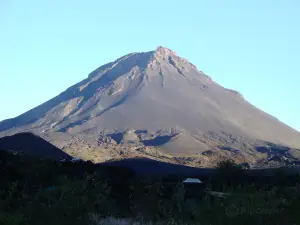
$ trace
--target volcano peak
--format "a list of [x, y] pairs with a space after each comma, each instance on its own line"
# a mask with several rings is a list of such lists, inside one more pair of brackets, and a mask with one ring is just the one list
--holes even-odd
[[155, 51], [156, 55], [157, 54], [168, 56], [171, 55], [176, 55], [177, 57], [177, 53], [168, 48], [162, 46], [158, 46]]

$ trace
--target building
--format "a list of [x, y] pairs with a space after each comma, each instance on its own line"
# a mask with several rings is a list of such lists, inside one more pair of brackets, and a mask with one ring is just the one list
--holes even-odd
[[186, 178], [183, 182], [184, 187], [185, 191], [185, 198], [199, 198], [203, 197], [204, 193], [205, 187], [204, 183], [199, 179], [197, 178]]

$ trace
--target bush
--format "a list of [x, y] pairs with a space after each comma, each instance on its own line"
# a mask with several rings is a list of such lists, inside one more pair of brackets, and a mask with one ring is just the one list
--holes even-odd
[[[231, 192], [223, 198], [208, 194], [204, 196], [202, 200], [196, 199], [184, 199], [185, 191], [182, 185], [182, 178], [163, 179], [139, 177], [131, 177], [130, 172], [120, 173], [123, 168], [100, 167], [92, 164], [76, 163], [59, 163], [51, 161], [31, 159], [21, 155], [1, 154], [0, 159], [2, 170], [0, 170], [1, 179], [0, 186], [0, 225], [36, 225], [71, 224], [75, 225], [90, 224], [92, 219], [95, 225], [100, 224], [152, 224], [174, 224], [209, 224], [214, 225], [233, 224], [300, 224], [300, 219], [298, 211], [300, 207], [300, 185], [296, 185], [300, 178], [296, 177], [290, 181], [288, 177], [279, 178], [279, 181], [261, 179], [261, 189], [256, 188], [256, 183], [240, 185], [246, 175], [241, 167], [229, 161], [219, 162], [215, 175], [211, 178], [212, 188]], [[289, 180], [288, 187], [283, 181]], [[135, 218], [130, 220], [123, 218]]]
[[231, 160], [226, 160], [218, 162], [215, 175], [213, 178], [216, 183], [220, 186], [232, 187], [237, 185], [238, 184], [242, 184], [246, 177], [245, 171], [244, 170], [241, 166], [236, 164]]

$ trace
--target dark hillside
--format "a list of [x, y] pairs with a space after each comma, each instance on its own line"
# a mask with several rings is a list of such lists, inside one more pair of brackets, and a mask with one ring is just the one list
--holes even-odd
[[62, 151], [58, 148], [53, 145], [40, 137], [32, 133], [26, 132], [22, 133], [19, 133], [11, 136], [7, 136], [2, 138], [0, 138], [0, 149], [13, 151], [18, 152], [22, 152], [29, 155], [41, 158], [62, 159], [71, 159], [72, 157]]

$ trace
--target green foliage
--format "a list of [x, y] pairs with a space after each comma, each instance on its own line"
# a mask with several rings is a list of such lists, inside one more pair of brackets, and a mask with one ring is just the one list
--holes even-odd
[[245, 175], [245, 172], [242, 166], [235, 164], [233, 161], [229, 160], [226, 160], [218, 162], [214, 179], [215, 179], [215, 182], [218, 182], [218, 186], [223, 186], [223, 191], [226, 191], [226, 187], [235, 186], [236, 186], [241, 183], [244, 179]]
[[12, 214], [0, 212], [0, 224], [11, 225], [19, 225], [23, 223], [24, 221], [23, 215], [15, 213], [16, 214]]
[[178, 210], [179, 215], [182, 215], [184, 210], [184, 203], [186, 190], [185, 189], [183, 183], [179, 183], [175, 186], [174, 190], [173, 199], [172, 197], [173, 204], [176, 208], [177, 212]]
[[[115, 168], [97, 167], [91, 164], [73, 163], [60, 163], [29, 158], [24, 155], [14, 155], [1, 152], [0, 157], [1, 174], [0, 193], [0, 224], [6, 225], [73, 224], [91, 224], [91, 215], [95, 215], [92, 220], [95, 224], [113, 224], [113, 221], [123, 224], [169, 224], [210, 224], [214, 225], [225, 224], [300, 224], [300, 217], [298, 212], [300, 207], [300, 193], [299, 176], [292, 177], [280, 172], [278, 176], [268, 180], [264, 178], [255, 180], [251, 179], [246, 182], [247, 175], [243, 169], [229, 161], [220, 163], [214, 176], [208, 179], [210, 183], [207, 187], [229, 193], [223, 197], [219, 197], [208, 190], [202, 198], [186, 199], [186, 191], [182, 183], [182, 178], [148, 178], [134, 177], [131, 172], [121, 168]], [[134, 217], [134, 221], [125, 219]]]

